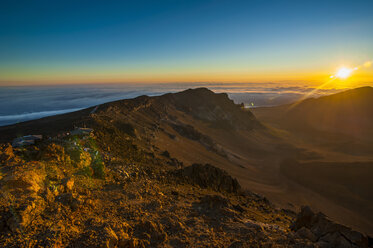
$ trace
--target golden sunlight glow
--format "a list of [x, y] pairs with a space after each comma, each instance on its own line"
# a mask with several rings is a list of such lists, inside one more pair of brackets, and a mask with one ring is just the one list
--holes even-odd
[[344, 67], [343, 67], [339, 69], [335, 75], [335, 77], [342, 79], [344, 79], [348, 78], [351, 74], [353, 70], [353, 69], [348, 68]]
[[362, 65], [367, 68], [368, 68], [372, 65], [372, 61], [367, 61]]
[[304, 100], [311, 96], [319, 90], [331, 85], [336, 88], [342, 88], [351, 85], [352, 82], [348, 80], [344, 80], [351, 76], [352, 73], [361, 69], [368, 68], [372, 66], [373, 64], [373, 60], [369, 61], [367, 61], [361, 65], [352, 68], [344, 67], [340, 67], [337, 72], [333, 75], [331, 75], [329, 79], [322, 84], [318, 86], [313, 90], [304, 95], [300, 100], [289, 106], [287, 110], [289, 111], [290, 110], [296, 106]]

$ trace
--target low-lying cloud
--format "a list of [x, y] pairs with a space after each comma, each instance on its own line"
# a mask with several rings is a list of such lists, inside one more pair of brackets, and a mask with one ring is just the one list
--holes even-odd
[[[243, 102], [246, 105], [252, 107], [280, 105], [290, 103], [300, 99], [305, 95], [313, 91], [314, 88], [295, 86], [282, 87], [274, 83], [260, 84], [256, 83], [236, 84], [213, 83], [187, 84], [182, 84], [158, 84], [146, 85], [124, 84], [79, 85], [49, 86], [0, 87], [0, 126], [8, 125], [15, 123], [73, 111], [116, 100], [133, 98], [142, 95], [147, 95], [151, 96], [180, 91], [189, 88], [206, 87], [218, 93], [225, 92], [237, 103]], [[338, 92], [332, 88], [331, 90], [318, 90], [312, 97]]]

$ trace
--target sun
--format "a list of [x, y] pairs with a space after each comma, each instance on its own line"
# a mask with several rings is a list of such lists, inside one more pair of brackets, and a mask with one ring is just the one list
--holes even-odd
[[348, 68], [344, 67], [341, 67], [337, 72], [335, 75], [335, 77], [342, 79], [344, 79], [348, 78], [351, 74], [353, 70], [353, 69]]

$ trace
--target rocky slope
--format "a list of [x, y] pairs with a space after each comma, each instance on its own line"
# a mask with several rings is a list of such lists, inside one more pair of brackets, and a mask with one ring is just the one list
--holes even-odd
[[346, 135], [355, 139], [361, 139], [367, 142], [373, 142], [373, 133], [371, 127], [373, 124], [373, 110], [371, 106], [373, 106], [373, 88], [368, 86], [345, 91], [332, 95], [315, 98], [311, 98], [291, 104], [274, 107], [254, 109], [254, 112], [259, 119], [283, 128], [294, 128], [295, 130], [312, 133], [310, 130], [315, 130], [327, 133], [330, 132], [341, 135]]
[[[332, 95], [308, 99], [288, 105], [273, 107], [252, 109], [252, 111], [259, 120], [289, 143], [314, 151], [321, 156], [318, 160], [292, 163], [281, 163], [281, 174], [297, 183], [337, 204], [340, 208], [329, 206], [329, 209], [318, 208], [336, 219], [368, 233], [373, 234], [373, 197], [373, 184], [371, 178], [373, 171], [373, 135], [372, 131], [373, 119], [373, 87], [362, 87], [349, 90]], [[317, 203], [311, 204], [315, 207]]]
[[[307, 208], [296, 217], [292, 212], [276, 208], [263, 197], [241, 189], [240, 185], [224, 171], [210, 165], [197, 164], [179, 169], [172, 165], [168, 165], [169, 159], [142, 153], [138, 150], [120, 157], [101, 154], [101, 150], [94, 150], [93, 140], [97, 137], [54, 139], [37, 147], [13, 150], [11, 146], [3, 146], [1, 152], [1, 175], [0, 184], [2, 195], [0, 202], [0, 242], [3, 247], [207, 247], [369, 247], [371, 241], [366, 236], [325, 219], [325, 215], [316, 215]], [[97, 167], [97, 152], [105, 158], [100, 171]], [[88, 154], [78, 148], [79, 144], [91, 150]]]
[[[0, 128], [3, 145], [0, 150], [0, 184], [2, 195], [0, 199], [0, 244], [4, 247], [369, 247], [371, 240], [365, 235], [321, 217], [317, 217], [304, 210], [297, 217], [294, 212], [276, 207], [265, 198], [248, 190], [240, 184], [248, 179], [239, 175], [244, 173], [258, 181], [272, 178], [271, 172], [265, 179], [263, 173], [274, 168], [258, 168], [259, 164], [267, 158], [293, 157], [307, 160], [314, 155], [287, 144], [262, 125], [250, 112], [235, 104], [224, 94], [216, 94], [206, 89], [197, 89], [156, 97], [142, 97], [100, 105], [92, 114], [93, 108], [81, 111]], [[14, 148], [5, 143], [16, 135], [43, 134], [45, 138], [36, 145], [18, 148]], [[91, 127], [94, 131], [89, 135], [68, 135], [74, 127]]]

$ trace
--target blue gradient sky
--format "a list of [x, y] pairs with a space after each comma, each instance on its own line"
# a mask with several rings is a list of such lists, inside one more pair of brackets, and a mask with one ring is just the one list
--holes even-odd
[[[12, 1], [2, 0], [0, 11], [0, 85], [57, 83], [112, 82], [238, 82], [278, 80], [320, 80], [341, 65], [356, 66], [373, 59], [373, 1], [190, 1], [46, 1]], [[357, 80], [372, 82], [373, 74], [371, 69], [365, 69]]]

